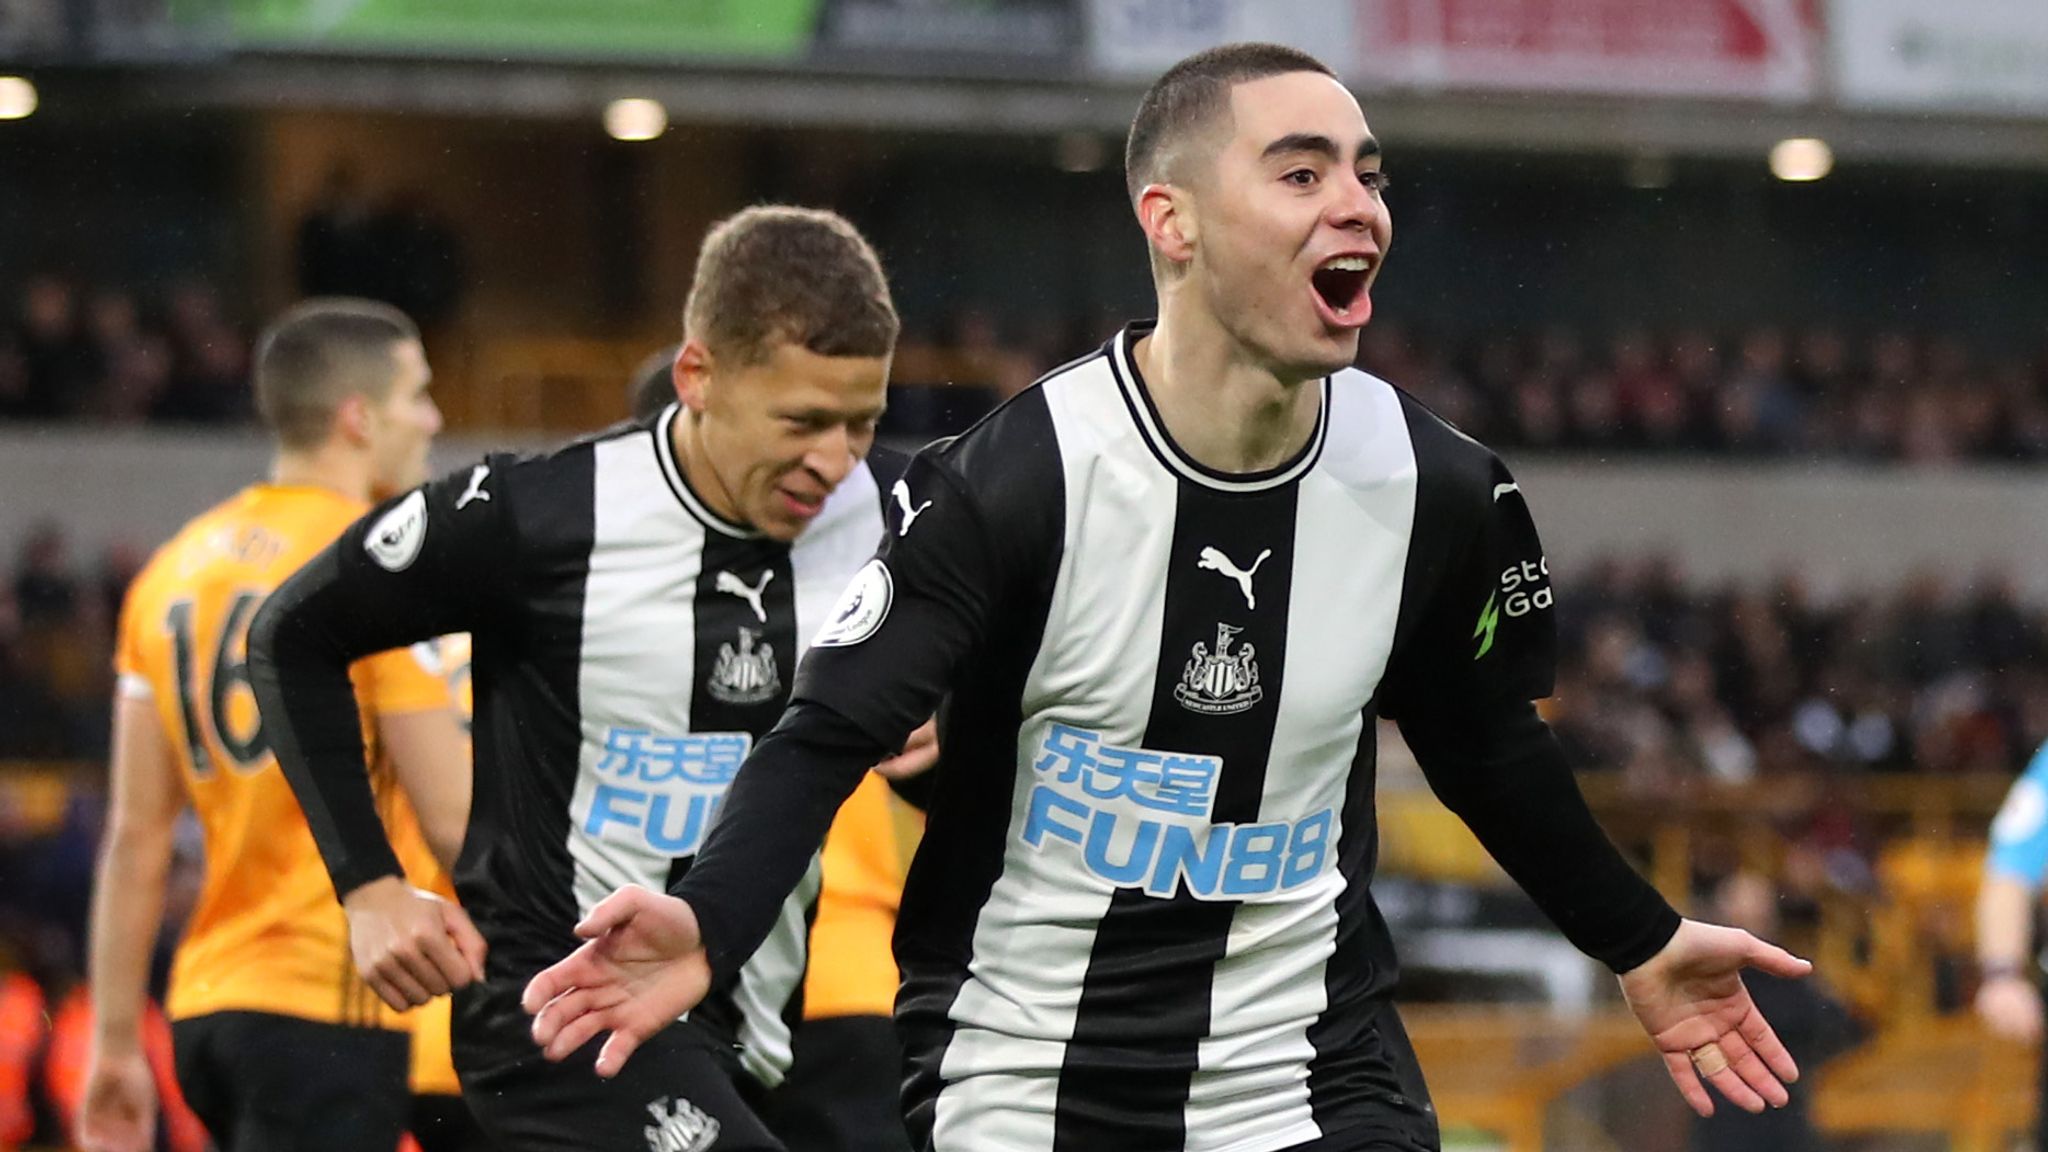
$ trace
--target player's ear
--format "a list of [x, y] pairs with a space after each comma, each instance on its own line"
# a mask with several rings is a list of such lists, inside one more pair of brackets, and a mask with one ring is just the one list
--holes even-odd
[[333, 433], [352, 445], [366, 445], [371, 437], [372, 402], [362, 392], [350, 392], [342, 398], [335, 408], [333, 419]]
[[703, 341], [690, 337], [679, 347], [672, 374], [678, 399], [684, 408], [696, 414], [702, 414], [706, 406], [706, 396], [714, 365], [713, 353]]
[[1185, 190], [1170, 184], [1149, 184], [1140, 191], [1135, 206], [1139, 221], [1154, 251], [1172, 264], [1181, 265], [1192, 259], [1198, 236], [1198, 219]]

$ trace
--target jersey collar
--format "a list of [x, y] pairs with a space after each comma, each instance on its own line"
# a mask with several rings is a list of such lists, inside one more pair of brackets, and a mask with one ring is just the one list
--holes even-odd
[[672, 431], [681, 411], [679, 404], [671, 403], [655, 421], [652, 428], [655, 453], [661, 472], [679, 503], [708, 529], [734, 538], [749, 539], [758, 537], [760, 533], [751, 527], [733, 522], [717, 514], [694, 492], [675, 454]]
[[1328, 376], [1318, 382], [1322, 392], [1316, 424], [1309, 441], [1289, 460], [1272, 469], [1241, 473], [1226, 472], [1208, 467], [1188, 456], [1166, 431], [1131, 352], [1132, 345], [1155, 327], [1152, 321], [1133, 322], [1111, 339], [1105, 351], [1130, 415], [1150, 450], [1169, 470], [1194, 483], [1224, 492], [1250, 493], [1273, 489], [1296, 481], [1314, 467], [1321, 454], [1329, 426], [1333, 390]]

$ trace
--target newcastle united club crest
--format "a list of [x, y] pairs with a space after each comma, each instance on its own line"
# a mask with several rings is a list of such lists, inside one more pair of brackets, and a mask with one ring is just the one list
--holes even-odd
[[1175, 688], [1175, 695], [1182, 706], [1194, 712], [1209, 715], [1229, 715], [1245, 711], [1257, 703], [1263, 696], [1253, 645], [1246, 644], [1234, 652], [1230, 648], [1232, 641], [1243, 629], [1218, 622], [1214, 652], [1201, 642], [1195, 644], [1181, 681]]
[[663, 1097], [646, 1106], [655, 1123], [642, 1129], [650, 1152], [706, 1152], [716, 1141], [721, 1129], [718, 1120], [682, 1098]]
[[708, 678], [708, 690], [714, 698], [726, 704], [747, 705], [762, 703], [774, 699], [781, 687], [772, 645], [758, 644], [760, 631], [742, 627], [738, 631], [738, 645], [722, 644]]

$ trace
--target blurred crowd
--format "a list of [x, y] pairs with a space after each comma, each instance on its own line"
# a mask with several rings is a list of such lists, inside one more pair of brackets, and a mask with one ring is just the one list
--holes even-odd
[[65, 420], [107, 425], [155, 423], [223, 423], [245, 420], [252, 410], [247, 379], [252, 335], [226, 314], [219, 292], [202, 280], [184, 280], [157, 297], [115, 287], [89, 288], [57, 276], [35, 276], [22, 285], [13, 309], [0, 312], [0, 420]]
[[[1384, 318], [1367, 329], [1360, 363], [1407, 389], [1474, 436], [1501, 449], [1908, 463], [2048, 460], [2048, 355], [1988, 355], [1953, 337], [1884, 332], [1852, 339], [1836, 328], [1756, 329], [1724, 339], [1704, 332], [1622, 332], [1601, 343], [1564, 328], [1468, 341], [1436, 340]], [[250, 332], [227, 315], [217, 291], [188, 279], [157, 298], [43, 276], [26, 282], [11, 314], [0, 312], [0, 419], [67, 420], [105, 424], [234, 422], [250, 417], [247, 381]], [[988, 312], [966, 307], [933, 333], [910, 332], [898, 357], [891, 423], [915, 434], [950, 432], [1114, 327], [1110, 320], [1050, 326], [1021, 343], [1005, 339]], [[299, 277], [307, 293], [361, 293], [405, 302], [415, 315], [446, 319], [459, 292], [458, 257], [418, 238], [437, 228], [391, 207], [372, 214], [338, 191], [302, 223]], [[403, 245], [392, 239], [393, 220], [408, 221]]]
[[0, 760], [91, 758], [104, 754], [107, 742], [113, 630], [123, 594], [143, 559], [139, 549], [117, 545], [91, 562], [81, 564], [61, 526], [48, 522], [35, 526], [21, 543], [12, 568], [0, 586]]
[[1882, 594], [1850, 593], [1822, 603], [1795, 574], [1764, 587], [1698, 587], [1666, 560], [1607, 561], [1564, 579], [1558, 600], [1563, 656], [1550, 718], [1583, 771], [1621, 771], [1648, 790], [1691, 776], [1731, 784], [1808, 773], [2016, 773], [2048, 734], [2048, 614], [2020, 603], [2008, 581], [1993, 577], [1954, 587], [1932, 572]]
[[1445, 345], [1377, 321], [1366, 332], [1362, 363], [1419, 396], [1477, 438], [1499, 448], [1913, 462], [2048, 460], [2048, 356], [1987, 356], [1956, 339], [1885, 332], [1853, 340], [1837, 329], [1818, 327], [1796, 334], [1768, 327], [1727, 339], [1700, 331], [1661, 336], [1627, 330], [1599, 345], [1565, 329]]

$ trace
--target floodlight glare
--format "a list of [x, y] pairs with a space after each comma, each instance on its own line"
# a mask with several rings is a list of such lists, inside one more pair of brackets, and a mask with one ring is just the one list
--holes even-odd
[[606, 131], [613, 138], [622, 141], [647, 141], [662, 135], [668, 127], [668, 116], [664, 108], [657, 100], [639, 98], [627, 98], [613, 101], [605, 110], [603, 119]]
[[1834, 160], [1833, 153], [1825, 141], [1815, 138], [1790, 138], [1777, 142], [1770, 154], [1770, 167], [1774, 176], [1781, 180], [1791, 182], [1808, 182], [1822, 179], [1830, 173]]
[[23, 76], [0, 76], [0, 120], [18, 120], [27, 118], [35, 112], [39, 103], [38, 93], [33, 83]]

